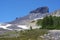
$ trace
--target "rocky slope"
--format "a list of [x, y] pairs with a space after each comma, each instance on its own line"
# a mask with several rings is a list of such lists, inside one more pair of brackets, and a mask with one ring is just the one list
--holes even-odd
[[59, 17], [60, 15], [60, 10], [55, 10], [54, 12], [50, 13], [52, 16], [56, 16]]
[[30, 29], [27, 27], [34, 26], [35, 27], [36, 26], [36, 22], [32, 23], [30, 22], [35, 21], [39, 19], [44, 19], [42, 18], [46, 16], [46, 15], [59, 16], [60, 16], [60, 10], [57, 10], [51, 13], [49, 13], [49, 8], [47, 7], [40, 7], [36, 9], [29, 12], [29, 14], [23, 17], [17, 18], [14, 20], [10, 22], [6, 23], [0, 24], [0, 28], [9, 29], [9, 30], [14, 29], [12, 30], [21, 29]]
[[[6, 34], [8, 32], [9, 36], [7, 36], [7, 37], [15, 37], [16, 36], [16, 33], [15, 33], [16, 31], [15, 30], [21, 31], [20, 30], [30, 29], [30, 26], [32, 26], [33, 29], [35, 29], [35, 28], [40, 28], [38, 26], [36, 26], [36, 22], [37, 22], [36, 20], [38, 20], [38, 19], [43, 19], [46, 15], [52, 15], [52, 16], [56, 16], [59, 17], [60, 16], [60, 10], [56, 10], [56, 11], [49, 13], [49, 8], [48, 7], [40, 7], [32, 11], [30, 11], [29, 14], [23, 17], [17, 18], [14, 20], [10, 22], [4, 23], [3, 24], [0, 24], [0, 35], [3, 35]], [[50, 30], [48, 31], [48, 34], [44, 34], [44, 36], [40, 36], [41, 38], [44, 38], [44, 40], [60, 40], [60, 30]], [[41, 26], [40, 26], [41, 27]], [[14, 32], [15, 31], [15, 32]], [[13, 32], [13, 33], [12, 32]], [[6, 37], [6, 36], [5, 37]], [[1, 38], [1, 37], [0, 38]]]
[[33, 20], [37, 18], [40, 18], [46, 16], [46, 14], [50, 13], [49, 12], [49, 8], [47, 7], [40, 7], [32, 11], [27, 15], [23, 17], [19, 18], [18, 18], [15, 20], [9, 23], [11, 24], [15, 24], [26, 25], [30, 22], [32, 21], [30, 20]]

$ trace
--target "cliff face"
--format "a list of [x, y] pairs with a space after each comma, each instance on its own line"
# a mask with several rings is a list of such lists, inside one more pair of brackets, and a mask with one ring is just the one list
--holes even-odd
[[47, 7], [40, 7], [36, 9], [31, 11], [30, 12], [29, 14], [23, 17], [17, 19], [9, 23], [12, 24], [20, 24], [24, 25], [29, 23], [30, 21], [35, 19], [38, 18], [44, 17], [46, 14], [47, 13], [49, 13], [49, 8]]

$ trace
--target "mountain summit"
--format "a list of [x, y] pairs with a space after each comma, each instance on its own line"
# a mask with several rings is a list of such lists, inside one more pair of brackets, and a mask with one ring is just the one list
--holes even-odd
[[32, 11], [27, 15], [23, 17], [19, 18], [18, 18], [15, 20], [11, 22], [10, 23], [10, 24], [14, 24], [25, 25], [29, 24], [30, 21], [36, 19], [37, 18], [41, 18], [45, 16], [46, 16], [47, 13], [49, 13], [49, 8], [47, 7], [40, 7]]
[[47, 7], [41, 7], [37, 8], [37, 9], [30, 12], [31, 13], [49, 13], [49, 8]]

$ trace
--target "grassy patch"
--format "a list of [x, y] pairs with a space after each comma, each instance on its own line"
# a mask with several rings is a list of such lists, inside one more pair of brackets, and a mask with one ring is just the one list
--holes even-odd
[[40, 38], [40, 36], [48, 33], [49, 32], [45, 29], [31, 29], [33, 30], [28, 30], [20, 31], [19, 34], [21, 36], [17, 37], [7, 38], [0, 38], [0, 40], [42, 40], [44, 39]]

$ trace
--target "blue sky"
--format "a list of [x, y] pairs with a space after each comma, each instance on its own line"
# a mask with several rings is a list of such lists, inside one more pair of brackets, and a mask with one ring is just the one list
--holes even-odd
[[9, 22], [13, 20], [17, 17], [21, 17], [27, 15], [30, 11], [35, 9], [39, 7], [46, 6], [48, 6], [50, 10], [50, 12], [54, 11], [55, 10], [60, 9], [60, 0], [0, 0], [0, 22]]

